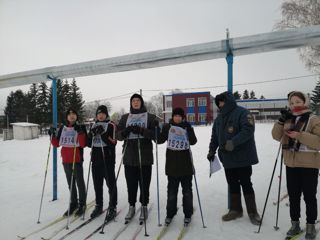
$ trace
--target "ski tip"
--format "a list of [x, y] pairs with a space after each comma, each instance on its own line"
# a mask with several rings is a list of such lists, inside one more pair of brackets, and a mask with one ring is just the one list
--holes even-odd
[[27, 237], [17, 235], [18, 238], [21, 239], [25, 239]]

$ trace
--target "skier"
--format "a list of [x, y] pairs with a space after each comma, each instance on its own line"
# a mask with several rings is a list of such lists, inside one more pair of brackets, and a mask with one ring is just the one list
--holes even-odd
[[[87, 135], [86, 129], [84, 125], [79, 125], [77, 122], [78, 115], [74, 108], [69, 108], [66, 114], [66, 125], [60, 126], [58, 133], [56, 128], [50, 128], [49, 135], [52, 136], [52, 144], [55, 148], [61, 146], [61, 153], [63, 165], [67, 180], [69, 188], [70, 189], [72, 184], [71, 196], [71, 200], [69, 208], [64, 214], [64, 216], [68, 216], [68, 210], [70, 215], [76, 210], [78, 210], [74, 213], [78, 216], [82, 215], [84, 213], [86, 206], [86, 191], [84, 179], [83, 174], [83, 149], [86, 145]], [[77, 191], [76, 187], [78, 187], [79, 203], [77, 197]], [[71, 184], [72, 175], [73, 177], [73, 183]], [[74, 167], [74, 171], [73, 168], [73, 162], [75, 162]]]
[[165, 172], [168, 177], [167, 194], [167, 215], [165, 221], [166, 225], [169, 225], [177, 211], [177, 196], [180, 182], [182, 187], [183, 200], [183, 211], [185, 216], [184, 220], [185, 224], [190, 224], [193, 211], [192, 177], [194, 173], [193, 169], [193, 165], [190, 153], [190, 145], [196, 144], [197, 140], [193, 129], [189, 123], [185, 119], [185, 114], [183, 109], [178, 107], [173, 110], [172, 114], [172, 118], [168, 124], [164, 124], [158, 140], [159, 145], [167, 140], [166, 161]]
[[95, 208], [91, 214], [91, 218], [94, 218], [103, 213], [103, 182], [105, 178], [108, 187], [109, 193], [109, 207], [108, 207], [106, 220], [109, 221], [116, 217], [117, 195], [117, 190], [115, 174], [115, 148], [117, 141], [115, 138], [115, 124], [109, 120], [109, 117], [107, 107], [104, 105], [99, 105], [96, 111], [96, 121], [91, 128], [88, 135], [88, 146], [91, 147], [92, 146], [91, 158], [92, 164], [92, 176], [94, 185], [96, 200], [96, 204]]
[[252, 170], [252, 165], [257, 164], [258, 160], [254, 137], [254, 132], [255, 128], [254, 123], [254, 119], [247, 109], [237, 106], [236, 102], [232, 94], [227, 92], [224, 92], [216, 96], [215, 102], [220, 111], [218, 116], [214, 123], [212, 130], [211, 140], [207, 157], [208, 161], [214, 161], [216, 152], [218, 148], [218, 155], [224, 167], [226, 179], [230, 190], [230, 207], [229, 212], [222, 217], [222, 221], [230, 221], [243, 216], [243, 210], [241, 200], [241, 190], [240, 186], [242, 187], [248, 215], [252, 224], [259, 225], [261, 219], [257, 211], [254, 189], [253, 189], [251, 180]]
[[156, 116], [147, 112], [142, 96], [138, 94], [133, 94], [130, 99], [130, 113], [123, 115], [119, 122], [117, 136], [120, 141], [124, 140], [123, 149], [123, 160], [127, 185], [129, 208], [128, 214], [125, 216], [127, 222], [132, 219], [135, 213], [135, 208], [138, 186], [140, 187], [140, 201], [141, 205], [140, 222], [148, 218], [147, 204], [149, 203], [149, 190], [151, 178], [153, 159], [153, 149], [152, 140], [155, 136], [155, 128], [158, 124]]
[[300, 208], [301, 194], [303, 193], [306, 206], [306, 230], [305, 239], [315, 239], [316, 235], [315, 224], [317, 217], [317, 199], [316, 197], [320, 164], [320, 117], [313, 115], [309, 107], [309, 99], [301, 92], [295, 91], [290, 93], [289, 98], [289, 110], [281, 110], [281, 115], [279, 119], [274, 125], [272, 131], [272, 135], [274, 139], [281, 142], [282, 146], [282, 152], [286, 169], [287, 188], [289, 196], [290, 209], [291, 227], [287, 233], [288, 238], [301, 232], [300, 223]]

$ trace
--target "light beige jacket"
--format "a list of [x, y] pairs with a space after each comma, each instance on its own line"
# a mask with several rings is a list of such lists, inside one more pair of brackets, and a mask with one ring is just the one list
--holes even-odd
[[[320, 168], [320, 117], [311, 114], [305, 130], [300, 133], [297, 139], [301, 144], [298, 152], [291, 149], [283, 149], [284, 162], [286, 166], [291, 167], [314, 168]], [[284, 125], [277, 122], [274, 125], [272, 131], [272, 137], [276, 140], [282, 143], [283, 146], [287, 145], [289, 138], [283, 133], [290, 128], [290, 120], [284, 123]]]

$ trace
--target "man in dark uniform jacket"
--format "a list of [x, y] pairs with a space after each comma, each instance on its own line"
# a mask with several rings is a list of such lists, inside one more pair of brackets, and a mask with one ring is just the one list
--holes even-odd
[[224, 92], [216, 96], [215, 101], [216, 105], [220, 109], [220, 113], [216, 119], [213, 126], [211, 140], [207, 157], [209, 161], [213, 161], [215, 157], [216, 151], [218, 148], [218, 156], [224, 167], [227, 182], [229, 186], [231, 197], [231, 205], [228, 213], [221, 217], [223, 221], [229, 221], [243, 216], [243, 211], [241, 201], [241, 186], [244, 196], [248, 214], [252, 223], [256, 225], [260, 224], [260, 217], [257, 211], [254, 192], [251, 181], [252, 169], [252, 165], [257, 164], [258, 160], [254, 136], [255, 127], [254, 124], [254, 119], [248, 110], [237, 105], [232, 93]]

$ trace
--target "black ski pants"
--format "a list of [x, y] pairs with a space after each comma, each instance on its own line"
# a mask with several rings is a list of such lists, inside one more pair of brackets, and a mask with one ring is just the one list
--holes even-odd
[[308, 224], [314, 224], [317, 218], [317, 200], [316, 196], [317, 192], [318, 180], [319, 169], [309, 168], [292, 168], [287, 166], [286, 169], [287, 188], [288, 190], [290, 206], [290, 216], [292, 221], [298, 221], [300, 217], [300, 207], [301, 195], [303, 192], [304, 199], [306, 206], [306, 220]]
[[176, 214], [177, 210], [177, 198], [179, 186], [180, 182], [182, 187], [182, 191], [183, 199], [182, 197], [183, 207], [183, 211], [186, 218], [190, 218], [192, 216], [193, 212], [193, 203], [192, 182], [192, 175], [186, 175], [188, 176], [184, 176], [178, 177], [168, 176], [167, 195], [167, 217], [171, 218]]
[[248, 166], [246, 167], [245, 167], [225, 169], [225, 174], [227, 182], [229, 186], [230, 192], [230, 194], [241, 194], [241, 186], [244, 195], [250, 194], [254, 194], [254, 191], [252, 185], [251, 179], [252, 171], [252, 166]]
[[[74, 169], [74, 173], [72, 186], [71, 197], [71, 205], [78, 205], [77, 190], [78, 187], [79, 200], [79, 204], [82, 206], [86, 206], [86, 190], [83, 173], [83, 166], [82, 162], [78, 163], [75, 163]], [[63, 165], [67, 180], [70, 191], [71, 186], [72, 170], [73, 163], [63, 163]]]
[[[143, 185], [142, 187], [141, 180], [140, 171], [140, 167], [136, 166], [133, 166], [125, 165], [125, 176], [127, 184], [128, 196], [128, 201], [130, 205], [131, 206], [135, 206], [137, 195], [138, 186], [140, 187], [140, 196], [139, 200], [142, 205], [146, 207], [149, 202], [149, 191], [151, 179], [152, 167], [151, 165], [143, 166], [142, 167], [142, 175]], [[141, 189], [143, 189], [143, 193], [142, 195], [142, 191]]]
[[92, 162], [92, 175], [95, 193], [96, 201], [96, 205], [103, 207], [103, 183], [105, 179], [106, 183], [106, 184], [108, 188], [109, 198], [109, 207], [114, 208], [117, 206], [117, 190], [115, 172], [115, 163], [111, 161], [104, 161], [100, 160], [96, 160]]

